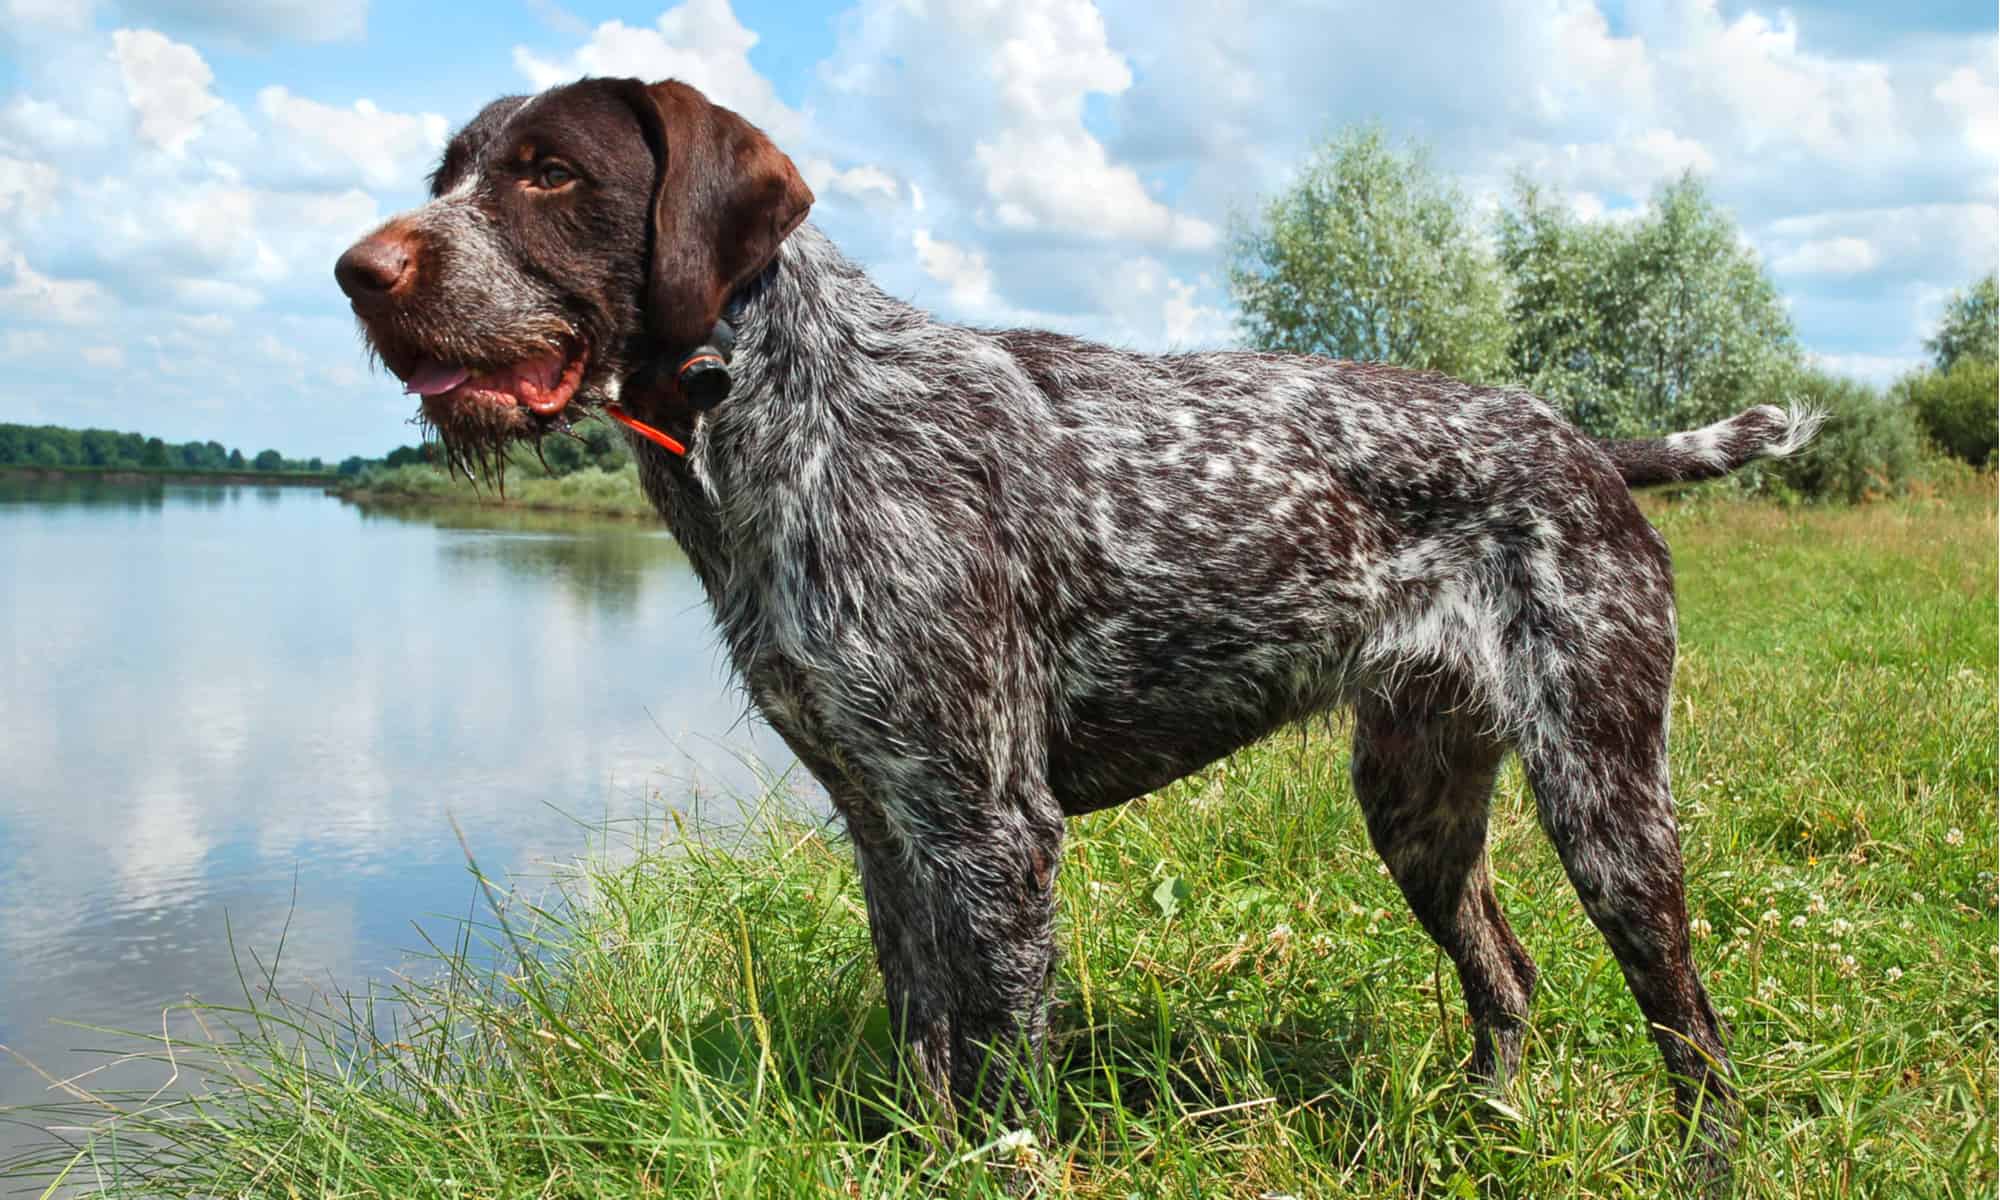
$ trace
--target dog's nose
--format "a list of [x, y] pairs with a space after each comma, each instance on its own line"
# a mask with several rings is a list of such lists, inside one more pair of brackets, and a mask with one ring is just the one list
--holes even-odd
[[337, 261], [334, 274], [340, 287], [358, 309], [379, 310], [407, 291], [414, 275], [414, 257], [407, 237], [385, 231], [365, 238], [348, 249]]

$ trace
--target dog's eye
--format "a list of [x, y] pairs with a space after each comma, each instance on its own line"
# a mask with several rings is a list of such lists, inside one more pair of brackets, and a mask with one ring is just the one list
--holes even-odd
[[546, 160], [536, 167], [532, 179], [535, 186], [544, 190], [558, 190], [575, 181], [577, 177], [573, 171], [560, 161]]

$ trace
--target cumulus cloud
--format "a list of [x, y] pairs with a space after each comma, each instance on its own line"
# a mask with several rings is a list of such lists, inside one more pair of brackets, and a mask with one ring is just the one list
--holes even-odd
[[630, 26], [615, 20], [598, 25], [586, 42], [566, 56], [548, 58], [524, 46], [514, 49], [514, 64], [536, 89], [543, 89], [587, 75], [636, 77], [650, 81], [675, 78], [693, 85], [713, 100], [736, 111], [784, 145], [804, 134], [804, 118], [780, 100], [773, 85], [750, 64], [749, 53], [760, 38], [739, 22], [728, 0], [688, 0], [662, 13], [652, 28]]
[[912, 244], [924, 273], [932, 279], [947, 286], [952, 302], [964, 309], [977, 311], [988, 306], [993, 302], [992, 276], [983, 253], [934, 238], [928, 230], [919, 229], [912, 235]]
[[[1003, 4], [961, 0], [916, 5], [894, 0], [862, 0], [844, 29], [841, 47], [822, 70], [822, 80], [836, 94], [833, 108], [859, 114], [859, 122], [880, 127], [879, 140], [899, 143], [927, 156], [939, 191], [965, 192], [961, 201], [990, 226], [1021, 233], [1136, 241], [1179, 250], [1206, 250], [1219, 240], [1214, 225], [1163, 203], [1133, 166], [1118, 162], [1084, 119], [1087, 98], [1119, 95], [1133, 85], [1132, 66], [1110, 43], [1102, 13], [1090, 0], [1026, 0]], [[965, 179], [977, 180], [977, 190], [964, 189]]]
[[[894, 203], [899, 199], [901, 192], [896, 177], [880, 167], [865, 163], [841, 171], [824, 158], [809, 158], [796, 163], [803, 177], [818, 197], [834, 193], [869, 202]], [[912, 196], [914, 209], [921, 211], [921, 196]]]
[[60, 173], [50, 164], [0, 154], [0, 221], [15, 215], [41, 214], [48, 211], [54, 205]]
[[1933, 97], [1957, 112], [1963, 122], [1962, 135], [1965, 146], [1985, 164], [2000, 157], [2000, 87], [1970, 66], [1961, 66], [1953, 71], [1932, 90]]
[[1869, 241], [1862, 237], [1842, 236], [1805, 242], [1776, 259], [1772, 266], [1781, 274], [1834, 275], [1850, 275], [1867, 271], [1880, 263], [1881, 255]]
[[192, 46], [178, 43], [153, 30], [120, 29], [112, 34], [113, 50], [141, 139], [178, 155], [199, 130], [204, 118], [222, 104], [210, 89], [214, 76], [208, 64]]
[[364, 97], [345, 109], [298, 96], [282, 86], [269, 86], [258, 92], [258, 106], [280, 136], [279, 143], [291, 149], [298, 160], [314, 164], [337, 164], [342, 173], [370, 186], [386, 188], [409, 183], [433, 166], [449, 132], [447, 119], [436, 113], [408, 114], [386, 111]]
[[94, 280], [55, 278], [34, 270], [19, 250], [0, 244], [0, 310], [16, 317], [31, 317], [73, 325], [98, 323], [106, 316], [110, 297]]

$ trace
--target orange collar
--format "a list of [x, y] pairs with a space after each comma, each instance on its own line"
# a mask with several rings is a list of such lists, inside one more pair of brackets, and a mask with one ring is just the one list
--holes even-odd
[[606, 414], [635, 433], [681, 457], [686, 457], [687, 450], [684, 444], [662, 431], [640, 421], [615, 404], [605, 404], [602, 409]]

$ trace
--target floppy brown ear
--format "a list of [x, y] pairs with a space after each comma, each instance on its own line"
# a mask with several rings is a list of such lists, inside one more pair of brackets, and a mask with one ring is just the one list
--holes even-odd
[[762, 132], [734, 112], [712, 104], [698, 90], [674, 80], [650, 85], [627, 80], [625, 92], [651, 143], [659, 165], [655, 187], [645, 320], [650, 331], [669, 347], [695, 347], [708, 339], [731, 292], [763, 269], [777, 253], [781, 243], [804, 220], [814, 196], [791, 162]]

